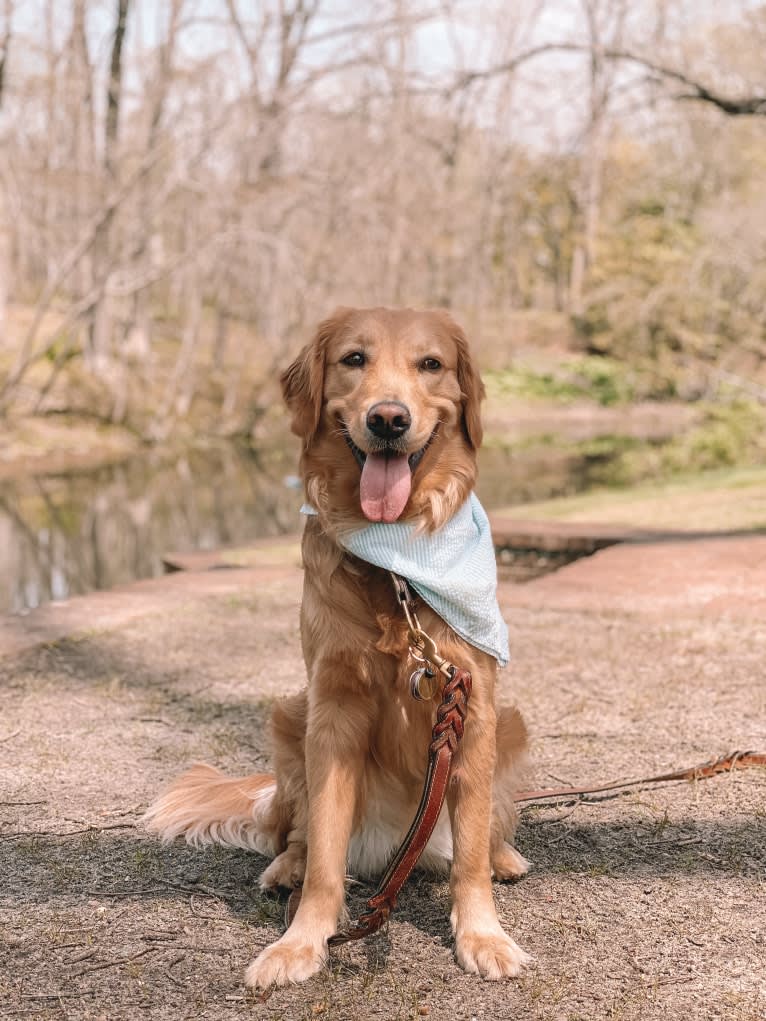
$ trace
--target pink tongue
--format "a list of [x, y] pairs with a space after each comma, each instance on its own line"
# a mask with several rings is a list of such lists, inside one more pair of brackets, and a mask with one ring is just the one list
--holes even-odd
[[403, 511], [409, 497], [411, 488], [411, 474], [407, 455], [398, 455], [383, 453], [367, 455], [362, 472], [360, 484], [360, 497], [362, 510], [370, 521], [390, 523], [395, 522]]

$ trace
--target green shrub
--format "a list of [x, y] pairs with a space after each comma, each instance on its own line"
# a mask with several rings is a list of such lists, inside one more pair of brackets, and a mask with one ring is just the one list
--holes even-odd
[[490, 396], [503, 397], [511, 396], [552, 400], [566, 403], [578, 400], [590, 400], [605, 406], [626, 403], [636, 398], [637, 392], [635, 373], [631, 367], [614, 359], [590, 355], [562, 362], [554, 371], [537, 372], [525, 367], [516, 367], [506, 370], [486, 372], [485, 379]]

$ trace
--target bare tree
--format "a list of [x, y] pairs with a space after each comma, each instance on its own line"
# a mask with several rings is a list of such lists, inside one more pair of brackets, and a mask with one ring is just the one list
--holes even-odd
[[[122, 90], [123, 64], [123, 47], [130, 5], [129, 0], [116, 0], [115, 21], [109, 66], [106, 108], [103, 139], [103, 156], [104, 178], [107, 189], [112, 190], [118, 181], [117, 149]], [[113, 213], [103, 219], [94, 242], [94, 265], [96, 269], [95, 285], [99, 292], [89, 330], [89, 353], [92, 359], [107, 354], [111, 345], [113, 328], [108, 287], [108, 282], [113, 263]]]
[[[346, 10], [315, 0], [217, 0], [150, 5], [147, 0], [43, 0], [39, 24], [14, 15], [13, 0], [0, 0], [0, 319], [8, 308], [0, 371], [0, 408], [6, 415], [78, 410], [124, 423], [158, 441], [193, 427], [215, 432], [248, 430], [268, 401], [261, 394], [278, 362], [326, 307], [346, 301], [453, 305], [504, 351], [511, 348], [519, 314], [570, 329], [572, 314], [589, 348], [718, 358], [728, 373], [737, 372], [737, 342], [755, 357], [763, 325], [759, 190], [755, 178], [762, 126], [762, 53], [766, 22], [750, 4], [710, 36], [695, 21], [692, 5], [646, 0], [569, 0], [574, 22], [554, 20], [559, 7], [543, 0], [475, 5], [445, 0], [367, 0]], [[145, 38], [140, 34], [150, 13], [158, 22]], [[719, 125], [715, 146], [709, 141], [712, 119]]]
[[2, 27], [0, 30], [0, 110], [2, 110], [4, 86], [12, 35], [13, 16], [14, 10], [13, 0], [4, 0], [2, 16]]
[[[11, 248], [12, 242], [9, 203], [6, 193], [6, 174], [0, 174], [0, 345], [5, 339], [9, 282], [11, 274]], [[4, 136], [2, 119], [3, 111], [4, 87], [12, 38], [13, 18], [13, 0], [4, 0], [2, 20], [2, 28], [0, 28], [0, 148], [2, 147]]]
[[614, 87], [614, 70], [604, 56], [608, 48], [606, 36], [614, 43], [623, 33], [627, 10], [625, 0], [581, 0], [588, 41], [588, 96], [587, 117], [583, 135], [580, 179], [578, 183], [579, 201], [581, 212], [581, 231], [575, 242], [572, 257], [570, 283], [570, 310], [579, 317], [583, 312], [584, 288], [587, 274], [595, 262], [601, 203], [603, 169], [606, 156], [609, 109], [611, 94]]

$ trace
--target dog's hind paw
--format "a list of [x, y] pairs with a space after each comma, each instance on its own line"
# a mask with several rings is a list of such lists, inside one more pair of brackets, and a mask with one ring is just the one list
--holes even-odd
[[467, 972], [480, 975], [483, 979], [494, 980], [518, 976], [524, 967], [531, 962], [531, 958], [508, 936], [500, 929], [496, 932], [468, 932], [456, 937], [456, 954], [459, 965]]
[[278, 986], [304, 981], [319, 971], [323, 966], [327, 957], [326, 947], [296, 942], [287, 935], [262, 951], [245, 971], [245, 984], [252, 988], [266, 989], [272, 986]]
[[305, 846], [296, 851], [292, 846], [285, 851], [278, 855], [264, 871], [259, 882], [261, 889], [268, 890], [278, 887], [292, 889], [301, 886], [304, 878], [306, 865], [306, 855]]
[[503, 845], [491, 854], [491, 866], [494, 877], [500, 881], [518, 879], [527, 873], [532, 864], [526, 859], [511, 845], [503, 842]]

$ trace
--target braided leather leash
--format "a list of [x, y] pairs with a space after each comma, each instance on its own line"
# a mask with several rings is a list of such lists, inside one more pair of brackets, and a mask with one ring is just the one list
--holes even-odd
[[514, 800], [518, 803], [533, 803], [542, 801], [571, 802], [592, 794], [609, 793], [616, 796], [622, 793], [629, 793], [629, 789], [643, 786], [675, 781], [687, 781], [707, 779], [722, 773], [740, 769], [766, 766], [766, 753], [751, 751], [734, 751], [728, 755], [693, 766], [662, 774], [630, 780], [612, 782], [594, 786], [546, 788], [521, 792], [515, 795]]
[[[443, 807], [450, 775], [453, 757], [462, 738], [472, 684], [472, 675], [441, 657], [433, 640], [421, 629], [414, 607], [414, 600], [405, 579], [392, 573], [396, 593], [407, 619], [411, 656], [424, 665], [414, 671], [410, 680], [411, 693], [415, 699], [427, 701], [435, 694], [438, 674], [444, 676], [445, 682], [429, 747], [428, 767], [419, 806], [409, 830], [355, 926], [335, 934], [327, 941], [331, 947], [359, 939], [375, 932], [385, 923], [396, 906], [399, 894], [426, 847]], [[296, 888], [289, 898], [286, 911], [286, 924], [290, 924], [300, 902], [301, 890]], [[426, 681], [432, 681], [430, 688], [423, 688]]]
[[445, 685], [442, 701], [437, 711], [437, 721], [433, 729], [429, 752], [428, 769], [420, 804], [409, 831], [378, 885], [376, 892], [367, 902], [367, 910], [359, 919], [355, 926], [331, 937], [328, 942], [331, 947], [362, 938], [376, 931], [385, 923], [396, 906], [398, 896], [429, 840], [440, 814], [444, 802], [454, 753], [463, 734], [464, 724], [471, 687], [471, 673], [449, 664], [449, 679]]

